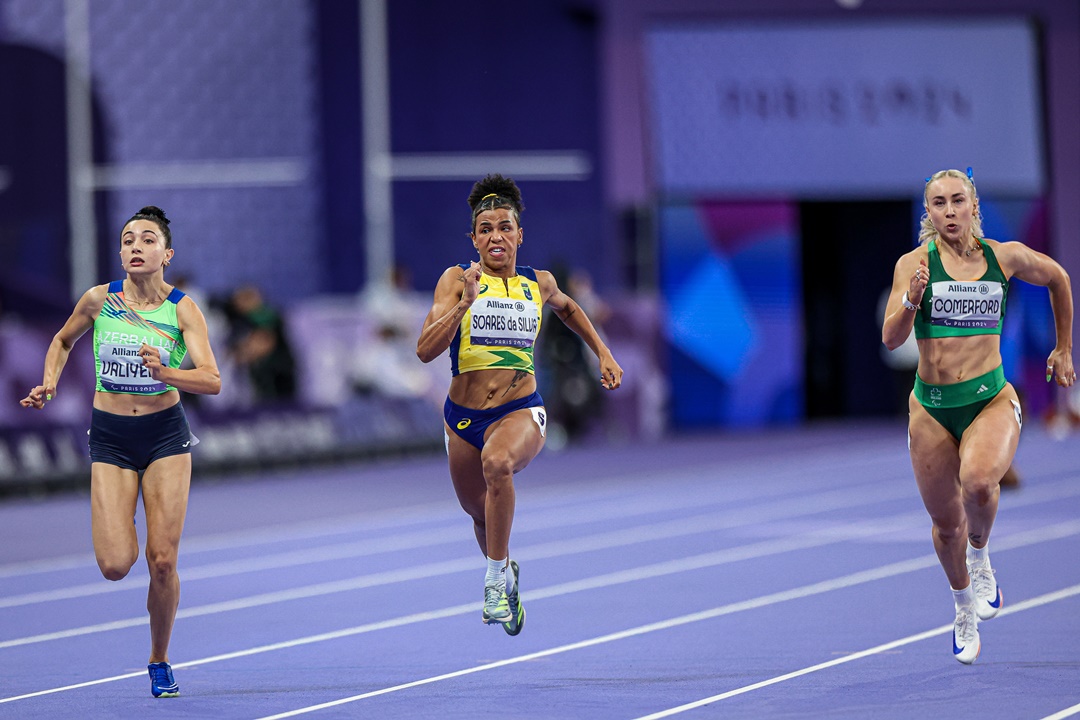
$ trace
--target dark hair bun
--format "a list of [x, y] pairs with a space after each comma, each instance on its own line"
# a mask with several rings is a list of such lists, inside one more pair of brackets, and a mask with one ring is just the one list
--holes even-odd
[[500, 174], [490, 174], [475, 183], [468, 198], [468, 204], [474, 211], [486, 196], [494, 194], [500, 198], [509, 202], [519, 214], [524, 210], [521, 193], [512, 178], [504, 177]]
[[166, 216], [165, 212], [160, 208], [156, 206], [145, 206], [136, 213], [136, 216], [145, 216], [153, 218], [166, 225], [170, 222]]

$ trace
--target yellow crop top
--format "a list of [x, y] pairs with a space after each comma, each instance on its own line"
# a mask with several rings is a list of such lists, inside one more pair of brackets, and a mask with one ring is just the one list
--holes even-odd
[[[506, 279], [481, 274], [479, 296], [463, 317], [450, 347], [452, 374], [490, 369], [504, 369], [521, 370], [534, 375], [533, 347], [539, 332], [542, 316], [542, 298], [535, 271], [531, 267], [517, 266], [517, 276]], [[464, 269], [468, 269], [469, 263], [459, 265]]]

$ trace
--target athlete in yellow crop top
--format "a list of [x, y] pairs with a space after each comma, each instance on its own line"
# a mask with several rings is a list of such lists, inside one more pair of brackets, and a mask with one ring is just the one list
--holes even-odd
[[902, 345], [915, 326], [919, 352], [916, 387], [910, 398], [909, 449], [917, 485], [932, 522], [934, 547], [955, 595], [953, 654], [961, 663], [972, 664], [980, 651], [979, 621], [995, 617], [1004, 598], [990, 566], [987, 544], [998, 506], [1000, 480], [1013, 461], [1023, 423], [1016, 391], [1001, 371], [1000, 332], [1009, 280], [1013, 277], [1048, 289], [1055, 320], [1057, 342], [1047, 361], [1047, 380], [1056, 375], [1058, 385], [1069, 388], [1076, 378], [1072, 357], [1073, 306], [1069, 276], [1056, 261], [1017, 242], [1000, 243], [983, 238], [977, 195], [969, 167], [967, 174], [954, 169], [937, 172], [925, 183], [921, 246], [898, 259], [882, 332], [883, 343], [891, 350]]
[[582, 338], [599, 359], [601, 385], [610, 391], [620, 387], [623, 372], [581, 308], [558, 287], [551, 273], [516, 265], [517, 254], [524, 237], [519, 217], [523, 208], [520, 191], [511, 179], [491, 174], [474, 184], [468, 199], [472, 214], [471, 238], [480, 260], [450, 267], [442, 275], [435, 290], [433, 303], [416, 346], [418, 358], [427, 363], [450, 349], [452, 377], [444, 412], [446, 443], [451, 478], [461, 506], [472, 517], [476, 538], [488, 561], [482, 619], [489, 624], [501, 624], [509, 635], [519, 634], [526, 616], [518, 594], [518, 564], [509, 559], [509, 539], [515, 504], [513, 475], [526, 467], [544, 446], [547, 416], [536, 387], [532, 348], [539, 329], [543, 304], [548, 304], [562, 321]]
[[[151, 644], [148, 669], [153, 697], [173, 697], [180, 694], [169, 663], [168, 649], [179, 600], [179, 580], [176, 570], [179, 543], [186, 513], [191, 473], [191, 446], [195, 444], [177, 391], [216, 395], [220, 390], [220, 376], [208, 337], [205, 319], [193, 300], [164, 281], [164, 270], [174, 256], [168, 218], [159, 208], [147, 205], [126, 222], [121, 233], [120, 254], [126, 278], [89, 289], [77, 303], [71, 316], [53, 339], [46, 354], [43, 381], [20, 402], [24, 407], [41, 409], [56, 396], [59, 380], [74, 343], [92, 327], [98, 379], [90, 427], [92, 535], [97, 562], [103, 576], [112, 581], [123, 579], [139, 557], [139, 543], [133, 520], [141, 488], [146, 522], [146, 556], [150, 577], [147, 605], [150, 617]], [[195, 365], [190, 369], [178, 368], [186, 351]]]

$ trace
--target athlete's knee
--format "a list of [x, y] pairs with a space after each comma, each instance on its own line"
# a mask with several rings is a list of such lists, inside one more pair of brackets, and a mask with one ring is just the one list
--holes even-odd
[[146, 552], [147, 567], [152, 579], [163, 580], [170, 578], [176, 571], [177, 563], [177, 553], [174, 547], [152, 548], [148, 546]]
[[459, 500], [459, 503], [462, 508], [473, 520], [478, 527], [482, 527], [484, 523], [485, 512], [485, 508], [483, 500], [478, 501], [470, 500]]
[[509, 453], [504, 451], [493, 450], [484, 454], [483, 461], [483, 470], [488, 489], [497, 491], [512, 481], [514, 466], [513, 461]]
[[980, 473], [961, 474], [961, 485], [964, 498], [967, 503], [973, 503], [979, 507], [984, 506], [992, 501], [996, 495], [1000, 478], [995, 478], [985, 472]]
[[962, 519], [956, 519], [932, 518], [933, 524], [933, 531], [940, 540], [944, 542], [949, 542], [961, 538], [966, 538], [966, 522]]

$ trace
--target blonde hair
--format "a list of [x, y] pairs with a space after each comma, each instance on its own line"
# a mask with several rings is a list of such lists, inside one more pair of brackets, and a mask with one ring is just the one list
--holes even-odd
[[921, 218], [919, 236], [919, 245], [925, 245], [930, 241], [938, 238], [938, 233], [929, 216], [927, 198], [926, 194], [931, 183], [943, 177], [952, 177], [960, 179], [964, 182], [973, 201], [972, 223], [971, 230], [974, 237], [982, 239], [983, 235], [981, 211], [979, 205], [979, 200], [971, 172], [970, 167], [967, 173], [954, 169], [938, 171], [928, 178], [924, 187], [924, 194], [923, 201], [924, 213]]

